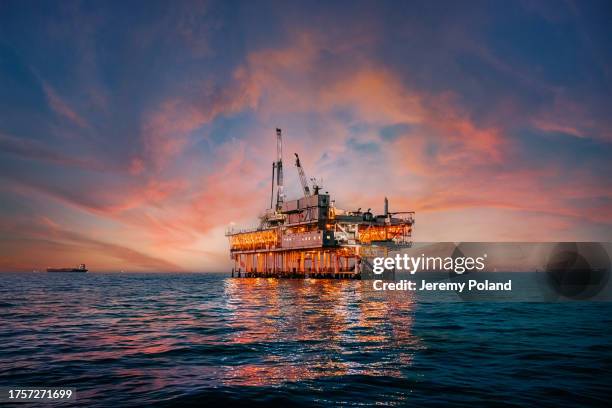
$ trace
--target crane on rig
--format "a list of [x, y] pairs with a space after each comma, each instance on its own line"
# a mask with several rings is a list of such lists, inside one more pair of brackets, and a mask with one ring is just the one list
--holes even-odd
[[312, 186], [312, 194], [303, 168], [300, 161], [299, 155], [295, 152], [296, 161], [295, 163], [297, 168], [300, 180], [304, 194], [307, 197], [313, 194], [318, 195], [321, 187], [319, 182], [315, 178], [311, 178]]
[[296, 158], [296, 162], [295, 162], [298, 172], [301, 184], [302, 184], [303, 191], [305, 196], [309, 196], [311, 195], [310, 188], [309, 188], [306, 176], [302, 166], [301, 165], [300, 161], [299, 156], [296, 152], [294, 154]]

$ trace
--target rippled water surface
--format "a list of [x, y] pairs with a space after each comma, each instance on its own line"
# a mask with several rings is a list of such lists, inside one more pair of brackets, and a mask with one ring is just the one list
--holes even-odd
[[372, 292], [368, 281], [232, 279], [220, 274], [28, 274], [0, 274], [0, 386], [69, 386], [77, 389], [78, 404], [90, 406], [205, 405], [226, 402], [230, 405], [287, 404], [296, 405], [471, 405], [481, 401], [518, 406], [569, 406], [604, 405], [609, 398], [612, 373], [612, 306], [606, 302], [527, 303], [426, 302], [406, 293]]

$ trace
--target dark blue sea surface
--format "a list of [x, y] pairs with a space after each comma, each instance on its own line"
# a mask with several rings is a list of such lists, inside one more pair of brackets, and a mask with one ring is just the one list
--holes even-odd
[[[408, 292], [375, 292], [368, 281], [232, 279], [225, 274], [88, 274], [0, 273], [0, 386], [64, 386], [77, 388], [78, 406], [216, 406], [220, 404], [254, 406], [268, 404], [291, 406], [468, 406], [479, 405], [532, 406], [604, 406], [609, 399], [612, 376], [612, 302], [463, 302], [432, 301]], [[46, 406], [70, 406], [65, 402]]]

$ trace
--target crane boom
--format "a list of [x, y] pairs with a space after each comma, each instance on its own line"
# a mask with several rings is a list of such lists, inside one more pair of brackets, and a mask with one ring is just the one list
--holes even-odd
[[305, 173], [301, 165], [299, 157], [297, 153], [294, 153], [296, 158], [296, 165], [299, 175], [303, 190], [305, 196], [310, 196], [311, 194], [310, 190]]

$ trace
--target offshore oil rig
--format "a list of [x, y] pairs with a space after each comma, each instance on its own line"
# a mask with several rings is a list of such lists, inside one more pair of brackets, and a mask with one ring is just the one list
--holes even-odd
[[323, 193], [319, 182], [313, 178], [308, 181], [297, 153], [295, 153], [295, 163], [303, 190], [303, 197], [295, 200], [285, 200], [283, 181], [282, 136], [281, 129], [276, 128], [277, 154], [276, 161], [272, 163], [272, 176], [270, 206], [260, 217], [260, 224], [256, 228], [236, 230], [231, 226], [225, 234], [229, 238], [230, 256], [234, 263], [232, 277], [324, 278], [360, 279], [371, 273], [371, 262], [367, 259], [374, 256], [386, 256], [388, 252], [410, 246], [414, 217], [414, 211], [389, 212], [388, 201], [385, 196], [383, 215], [374, 215], [370, 209], [349, 211], [337, 208], [327, 192]]

